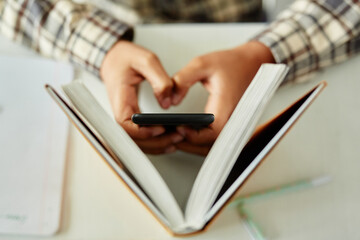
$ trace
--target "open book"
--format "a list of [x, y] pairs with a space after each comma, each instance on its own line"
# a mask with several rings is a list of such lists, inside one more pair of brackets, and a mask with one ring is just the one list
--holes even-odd
[[325, 86], [325, 82], [321, 83], [274, 118], [254, 131], [258, 121], [267, 104], [280, 84], [284, 79], [288, 70], [286, 66], [281, 64], [263, 64], [259, 70], [233, 112], [204, 161], [193, 185], [184, 211], [180, 206], [164, 180], [148, 158], [125, 131], [103, 108], [85, 85], [78, 81], [62, 86], [62, 92], [46, 84], [46, 88], [52, 98], [56, 101], [72, 122], [115, 172], [129, 188], [170, 232], [177, 235], [183, 235], [202, 231], [220, 211], [270, 151], [295, 122]]

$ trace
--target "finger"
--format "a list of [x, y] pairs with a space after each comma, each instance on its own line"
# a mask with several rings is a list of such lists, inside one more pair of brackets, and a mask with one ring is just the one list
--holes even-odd
[[175, 133], [168, 134], [159, 136], [144, 140], [135, 140], [135, 141], [138, 145], [140, 148], [144, 148], [151, 149], [151, 148], [156, 149], [161, 149], [159, 148], [165, 149], [176, 143], [178, 143], [184, 139], [185, 138], [181, 135], [175, 132]]
[[121, 124], [123, 122], [131, 118], [132, 114], [140, 112], [138, 105], [137, 90], [137, 86], [135, 85], [123, 84], [122, 78], [115, 81], [119, 83], [109, 86], [107, 86], [110, 98], [111, 104], [114, 114], [116, 121]]
[[156, 137], [164, 133], [166, 129], [161, 126], [152, 126], [150, 127], [140, 126], [134, 123], [130, 120], [125, 120], [127, 121], [124, 121], [120, 124], [129, 135], [135, 140], [141, 140], [150, 139], [154, 137]]
[[142, 56], [144, 56], [140, 64], [134, 64], [133, 67], [136, 71], [143, 75], [149, 82], [160, 105], [164, 108], [169, 108], [171, 105], [171, 98], [173, 86], [173, 82], [168, 75], [162, 65], [160, 61], [156, 55], [144, 49], [143, 50]]
[[208, 98], [204, 111], [209, 113], [213, 113], [215, 117], [215, 118], [214, 122], [210, 125], [216, 134], [217, 135], [219, 134], [227, 122], [237, 104], [238, 100], [237, 98], [223, 93], [211, 93]]
[[174, 89], [174, 93], [172, 99], [172, 104], [176, 105], [180, 103], [185, 96], [190, 87], [197, 82], [202, 80], [205, 79], [208, 74], [204, 58], [200, 57], [194, 59], [187, 65], [184, 68], [174, 75], [173, 79], [175, 84]]
[[212, 146], [200, 146], [194, 145], [190, 143], [186, 142], [181, 142], [175, 145], [178, 150], [182, 150], [182, 151], [191, 153], [199, 155], [206, 156], [208, 153], [211, 147]]
[[209, 145], [213, 143], [216, 140], [217, 134], [213, 129], [209, 127], [198, 130], [193, 129], [181, 126], [177, 127], [177, 132], [178, 132], [182, 135], [183, 135], [187, 142], [194, 145]]
[[137, 91], [136, 87], [129, 85], [124, 84], [119, 88], [118, 93], [114, 94], [112, 101], [113, 103], [112, 105], [116, 120], [132, 138], [141, 139], [146, 139], [163, 134], [165, 132], [165, 128], [161, 126], [145, 127], [140, 126], [132, 122], [131, 117], [133, 114], [141, 112], [138, 106]]
[[231, 96], [225, 94], [221, 91], [217, 92], [213, 92], [209, 95], [207, 103], [205, 108], [205, 112], [214, 114], [215, 118], [214, 122], [208, 127], [198, 130], [188, 128], [181, 126], [177, 128], [177, 131], [184, 136], [186, 140], [192, 144], [198, 145], [209, 144], [213, 143], [222, 130], [230, 116], [237, 103], [237, 99]]
[[161, 148], [153, 149], [155, 148], [141, 148], [144, 153], [156, 155], [163, 154], [167, 154], [175, 152], [177, 149], [176, 147], [172, 145], [165, 149]]

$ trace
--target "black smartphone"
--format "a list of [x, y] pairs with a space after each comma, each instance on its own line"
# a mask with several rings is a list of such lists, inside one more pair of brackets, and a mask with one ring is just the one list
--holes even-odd
[[150, 125], [162, 125], [166, 127], [175, 127], [180, 125], [184, 125], [189, 126], [195, 128], [201, 128], [205, 127], [209, 125], [213, 122], [215, 118], [213, 114], [201, 113], [143, 113], [139, 114], [132, 114], [132, 121], [136, 124], [145, 126]]

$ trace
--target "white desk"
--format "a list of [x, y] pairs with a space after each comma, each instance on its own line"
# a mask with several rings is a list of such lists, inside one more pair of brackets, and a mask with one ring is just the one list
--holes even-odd
[[[293, 100], [301, 95], [318, 81], [324, 79], [328, 81], [329, 86], [247, 183], [241, 193], [248, 193], [305, 178], [328, 174], [334, 177], [330, 184], [317, 188], [288, 194], [248, 205], [256, 220], [270, 239], [359, 239], [360, 188], [357, 184], [360, 180], [360, 128], [358, 123], [360, 118], [360, 100], [358, 92], [360, 88], [360, 82], [357, 78], [360, 73], [360, 58], [358, 57], [317, 75], [316, 79], [308, 83], [284, 86], [279, 90], [266, 113], [264, 118], [270, 117]], [[67, 174], [66, 178], [62, 227], [57, 235], [47, 239], [173, 239], [127, 190], [77, 131], [71, 127], [69, 141]], [[256, 24], [231, 24], [229, 25], [207, 25], [143, 26], [136, 29], [136, 42], [152, 50], [157, 53], [169, 74], [173, 74], [193, 57], [214, 50], [228, 48], [244, 42], [265, 26]], [[204, 234], [193, 237], [193, 239], [250, 239], [235, 210], [228, 208]], [[34, 54], [0, 38], [0, 53], [28, 55]], [[0, 240], [5, 239], [38, 239], [24, 237], [0, 236]]]

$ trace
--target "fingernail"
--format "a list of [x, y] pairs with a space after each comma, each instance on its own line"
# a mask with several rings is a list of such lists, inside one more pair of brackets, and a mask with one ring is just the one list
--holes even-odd
[[180, 76], [176, 75], [172, 78], [175, 82], [179, 81], [179, 77]]
[[152, 134], [153, 137], [158, 136], [164, 133], [165, 131], [165, 129], [161, 127], [156, 127], [158, 128], [154, 128]]
[[178, 134], [174, 135], [172, 138], [172, 142], [174, 143], [178, 143], [184, 139], [184, 137], [182, 135]]
[[172, 153], [176, 151], [176, 147], [175, 146], [171, 146], [165, 149], [165, 153]]
[[174, 94], [174, 96], [172, 102], [175, 106], [176, 105], [180, 103], [181, 97], [179, 94]]
[[171, 100], [170, 97], [165, 98], [162, 102], [162, 107], [165, 108], [169, 108], [171, 104]]
[[177, 127], [177, 132], [180, 133], [184, 138], [186, 134], [185, 128], [183, 127]]

